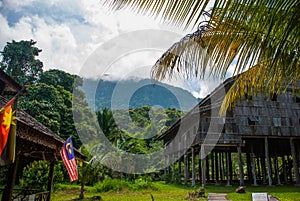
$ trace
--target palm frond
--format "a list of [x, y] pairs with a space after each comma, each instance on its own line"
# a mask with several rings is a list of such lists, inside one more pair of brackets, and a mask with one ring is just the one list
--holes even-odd
[[[242, 81], [236, 83], [241, 85], [240, 89], [243, 89], [243, 85], [248, 82], [255, 83], [247, 86], [250, 87], [264, 91], [269, 90], [273, 92], [278, 89], [278, 83], [282, 84], [286, 87], [291, 83], [295, 83], [299, 78], [300, 61], [299, 54], [300, 37], [299, 21], [300, 17], [299, 13], [299, 2], [291, 1], [276, 1], [276, 5], [264, 4], [266, 5], [258, 4], [240, 5], [237, 3], [226, 9], [233, 10], [223, 17], [222, 12], [216, 9], [210, 21], [200, 25], [197, 31], [185, 37], [179, 42], [175, 44], [157, 61], [152, 70], [152, 78], [159, 80], [171, 76], [176, 72], [182, 75], [186, 78], [197, 76], [203, 78], [210, 64], [210, 73], [223, 77], [225, 77], [230, 65], [235, 65], [234, 76], [255, 66], [255, 73], [245, 79], [243, 84]], [[227, 95], [227, 107], [229, 107], [238, 96], [233, 95], [231, 99]], [[261, 10], [265, 8], [264, 15], [255, 13], [256, 9]], [[233, 11], [240, 7], [244, 8], [238, 13]]]
[[176, 26], [184, 26], [186, 27], [190, 25], [197, 25], [200, 21], [199, 16], [207, 7], [210, 1], [208, 0], [103, 0], [103, 5], [107, 6], [112, 10], [118, 10], [126, 8], [129, 8], [135, 12], [145, 15], [150, 15], [155, 17], [155, 18], [159, 17], [164, 22], [170, 23]]
[[[247, 75], [243, 74], [235, 84], [236, 89], [240, 90], [238, 95], [227, 96], [223, 108], [230, 107], [237, 97], [242, 96], [245, 84], [253, 91], [260, 90], [273, 92], [282, 88], [277, 84], [283, 84], [285, 89], [293, 82], [295, 88], [300, 74], [300, 59], [299, 55], [300, 39], [300, 2], [296, 0], [215, 0], [212, 9], [207, 9], [210, 1], [202, 0], [164, 0], [160, 1], [150, 0], [115, 0], [109, 1], [107, 0], [103, 3], [114, 10], [128, 7], [139, 13], [146, 14], [150, 14], [161, 17], [163, 21], [172, 23], [173, 25], [186, 27], [190, 25], [194, 25], [199, 24], [198, 29], [193, 34], [189, 34], [180, 41], [169, 48], [155, 64], [152, 71], [152, 77], [159, 80], [171, 76], [176, 72], [187, 78], [195, 76], [201, 78], [203, 78], [208, 69], [209, 63], [211, 68], [210, 73], [224, 78], [228, 72], [228, 68], [232, 65], [234, 66], [234, 76], [249, 69], [251, 73]], [[200, 16], [208, 13], [203, 11], [209, 11], [209, 19], [207, 22], [200, 22], [204, 19]]]
[[294, 95], [300, 94], [300, 76], [299, 71], [292, 74], [293, 79], [285, 79], [282, 75], [276, 74], [277, 78], [274, 83], [270, 78], [268, 72], [267, 65], [260, 64], [251, 68], [247, 71], [232, 78], [235, 80], [233, 84], [227, 92], [222, 103], [220, 111], [220, 115], [223, 116], [226, 114], [226, 111], [232, 109], [239, 101], [244, 99], [251, 100], [255, 99], [258, 94], [265, 97], [271, 96], [274, 94], [280, 94], [281, 92], [285, 92], [289, 91]]

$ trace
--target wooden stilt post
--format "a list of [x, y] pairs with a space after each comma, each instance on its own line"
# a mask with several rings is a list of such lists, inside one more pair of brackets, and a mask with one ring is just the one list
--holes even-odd
[[195, 180], [195, 152], [194, 147], [190, 148], [192, 149], [192, 186], [195, 186], [196, 185]]
[[290, 139], [290, 144], [291, 152], [293, 160], [293, 164], [294, 174], [296, 178], [296, 185], [300, 185], [299, 169], [298, 169], [299, 167], [298, 166], [297, 153], [296, 155], [295, 145], [293, 139]]
[[261, 171], [260, 160], [260, 156], [258, 155], [256, 159], [257, 174], [257, 177], [260, 181], [261, 179]]
[[201, 184], [202, 182], [202, 187], [205, 187], [206, 183], [206, 174], [205, 170], [206, 168], [204, 155], [205, 151], [205, 149], [204, 144], [203, 146], [199, 152], [199, 157], [201, 160], [201, 177], [202, 181]]
[[223, 171], [222, 176], [222, 180], [226, 181], [225, 180], [226, 174], [225, 162], [224, 161], [226, 153], [227, 152], [222, 152], [221, 154], [222, 158], [221, 156], [222, 169], [222, 173]]
[[188, 179], [188, 174], [187, 176], [188, 172], [188, 166], [187, 165], [188, 161], [188, 157], [186, 152], [184, 155], [184, 185], [187, 185]]
[[199, 168], [198, 166], [199, 170], [198, 168], [199, 180], [201, 184], [202, 178], [202, 170], [201, 161], [202, 161], [200, 156], [200, 152], [199, 150], [198, 158], [198, 162]]
[[16, 154], [14, 163], [9, 167], [9, 175], [8, 177], [6, 186], [2, 195], [2, 201], [10, 201], [12, 200], [12, 196], [14, 188], [15, 181], [18, 167], [19, 160], [19, 156], [17, 155]]
[[53, 186], [53, 182], [54, 172], [55, 161], [51, 161], [49, 171], [48, 181], [48, 185], [47, 189], [49, 193], [47, 199], [47, 201], [50, 201], [51, 199], [51, 195]]
[[268, 144], [268, 140], [266, 136], [265, 139], [265, 153], [266, 161], [268, 172], [268, 183], [270, 187], [272, 184], [272, 174], [270, 160], [269, 153]]
[[190, 155], [191, 154], [187, 153], [187, 180], [191, 179], [190, 178], [190, 165], [191, 167], [190, 162]]
[[175, 164], [176, 159], [175, 161], [176, 155], [174, 154], [176, 153], [172, 154], [172, 160], [171, 158], [172, 164], [172, 175], [174, 178], [176, 171], [175, 166], [176, 162]]
[[238, 159], [239, 168], [240, 180], [240, 186], [244, 186], [244, 178], [243, 167], [242, 156], [241, 145], [239, 144], [237, 145]]
[[171, 172], [171, 167], [170, 160], [171, 162], [170, 158], [170, 154], [168, 154], [167, 157], [167, 172], [170, 176]]
[[178, 172], [180, 175], [181, 171], [181, 157], [179, 155], [178, 162]]
[[180, 152], [181, 147], [181, 143], [179, 141], [178, 146], [178, 172], [180, 175], [181, 171], [181, 150]]
[[202, 186], [203, 188], [206, 184], [205, 180], [206, 182], [205, 168], [205, 158], [202, 158], [201, 161], [201, 168], [202, 182]]
[[289, 183], [292, 184], [293, 182], [292, 167], [291, 163], [292, 165], [293, 163], [293, 161], [289, 158], [291, 157], [287, 157], [288, 161], [288, 168], [289, 172], [288, 170], [289, 174]]
[[231, 151], [228, 152], [229, 167], [230, 181], [234, 180], [233, 179], [233, 173], [232, 162]]
[[281, 185], [280, 175], [279, 170], [278, 160], [277, 149], [275, 152], [275, 156], [274, 160], [275, 164], [275, 169], [277, 180], [277, 185]]
[[257, 186], [256, 174], [255, 159], [255, 158], [253, 150], [253, 144], [251, 144], [251, 165], [252, 169], [253, 183], [254, 186]]
[[228, 187], [232, 186], [230, 184], [230, 172], [229, 174], [230, 170], [230, 166], [229, 168], [230, 165], [229, 160], [229, 156], [230, 152], [228, 150], [226, 153], [225, 151], [226, 157], [226, 177], [227, 181], [226, 186]]
[[212, 151], [211, 154], [211, 172], [212, 170], [211, 178], [213, 182], [215, 179], [215, 168], [214, 163], [215, 165], [214, 160], [214, 153], [216, 153]]
[[286, 165], [285, 157], [283, 154], [282, 157], [282, 161], [283, 173], [284, 183], [287, 184], [287, 173], [286, 170], [287, 172]]
[[222, 152], [220, 152], [219, 155], [219, 164], [220, 178], [221, 183], [224, 179], [223, 175], [223, 171], [222, 156]]
[[246, 158], [247, 172], [247, 176], [250, 184], [251, 182], [251, 185], [253, 181], [252, 177], [251, 166], [251, 161], [250, 152], [252, 151], [248, 152], [247, 150], [246, 154]]
[[166, 160], [166, 155], [164, 155], [164, 174], [166, 178], [167, 174], [167, 160], [166, 162], [167, 158]]
[[207, 182], [208, 181], [210, 180], [209, 167], [210, 166], [209, 163], [209, 155], [207, 155], [205, 159], [205, 164], [206, 162], [205, 166], [206, 174], [205, 172], [206, 175], [205, 177]]
[[216, 152], [215, 155], [215, 160], [214, 158], [215, 162], [215, 167], [216, 181], [216, 185], [218, 185], [219, 177], [219, 171], [218, 158], [218, 154], [220, 153]]
[[262, 183], [265, 184], [266, 184], [266, 171], [265, 158], [265, 154], [262, 154], [261, 157], [261, 163], [262, 177]]

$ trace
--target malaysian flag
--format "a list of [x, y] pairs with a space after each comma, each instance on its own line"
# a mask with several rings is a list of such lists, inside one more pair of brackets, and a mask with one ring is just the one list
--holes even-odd
[[78, 180], [78, 172], [75, 159], [73, 145], [71, 137], [69, 138], [68, 138], [62, 147], [60, 151], [61, 156], [66, 167], [68, 171], [70, 178], [71, 182], [75, 180]]

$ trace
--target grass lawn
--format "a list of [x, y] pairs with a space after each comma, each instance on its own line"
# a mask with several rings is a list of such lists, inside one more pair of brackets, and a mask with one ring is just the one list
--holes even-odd
[[[85, 198], [84, 200], [90, 200], [91, 197], [96, 196], [101, 196], [103, 201], [151, 201], [151, 197], [150, 194], [152, 194], [157, 201], [182, 201], [187, 200], [188, 194], [190, 192], [194, 189], [199, 189], [199, 187], [194, 188], [192, 187], [186, 187], [179, 185], [174, 185], [166, 184], [163, 182], [154, 182], [155, 187], [159, 190], [128, 191], [126, 189], [120, 192], [112, 192], [98, 193], [95, 188], [91, 187], [86, 187]], [[251, 186], [246, 187], [246, 193], [240, 194], [235, 193], [236, 186], [228, 187], [211, 185], [206, 187], [205, 191], [207, 197], [207, 193], [228, 193], [228, 199], [235, 201], [251, 201], [251, 192], [267, 192], [272, 195], [278, 198], [282, 201], [300, 201], [300, 187], [292, 186], [259, 186], [255, 187]], [[75, 185], [60, 185], [60, 189], [52, 194], [52, 201], [62, 201], [73, 200], [79, 197], [79, 192], [80, 187]], [[207, 198], [203, 198], [198, 200], [207, 200]]]

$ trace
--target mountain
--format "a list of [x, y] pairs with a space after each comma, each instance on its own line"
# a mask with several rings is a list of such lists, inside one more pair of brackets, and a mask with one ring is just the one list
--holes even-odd
[[101, 108], [108, 108], [114, 110], [119, 109], [123, 109], [136, 108], [148, 105], [154, 107], [161, 107], [165, 109], [169, 108], [173, 108], [178, 109], [184, 111], [188, 111], [197, 104], [199, 100], [194, 97], [190, 92], [181, 88], [158, 82], [154, 84], [150, 79], [131, 79], [118, 81], [96, 80], [89, 79], [85, 79], [83, 84], [82, 89], [86, 94], [86, 98], [89, 105], [96, 110], [101, 110]]

